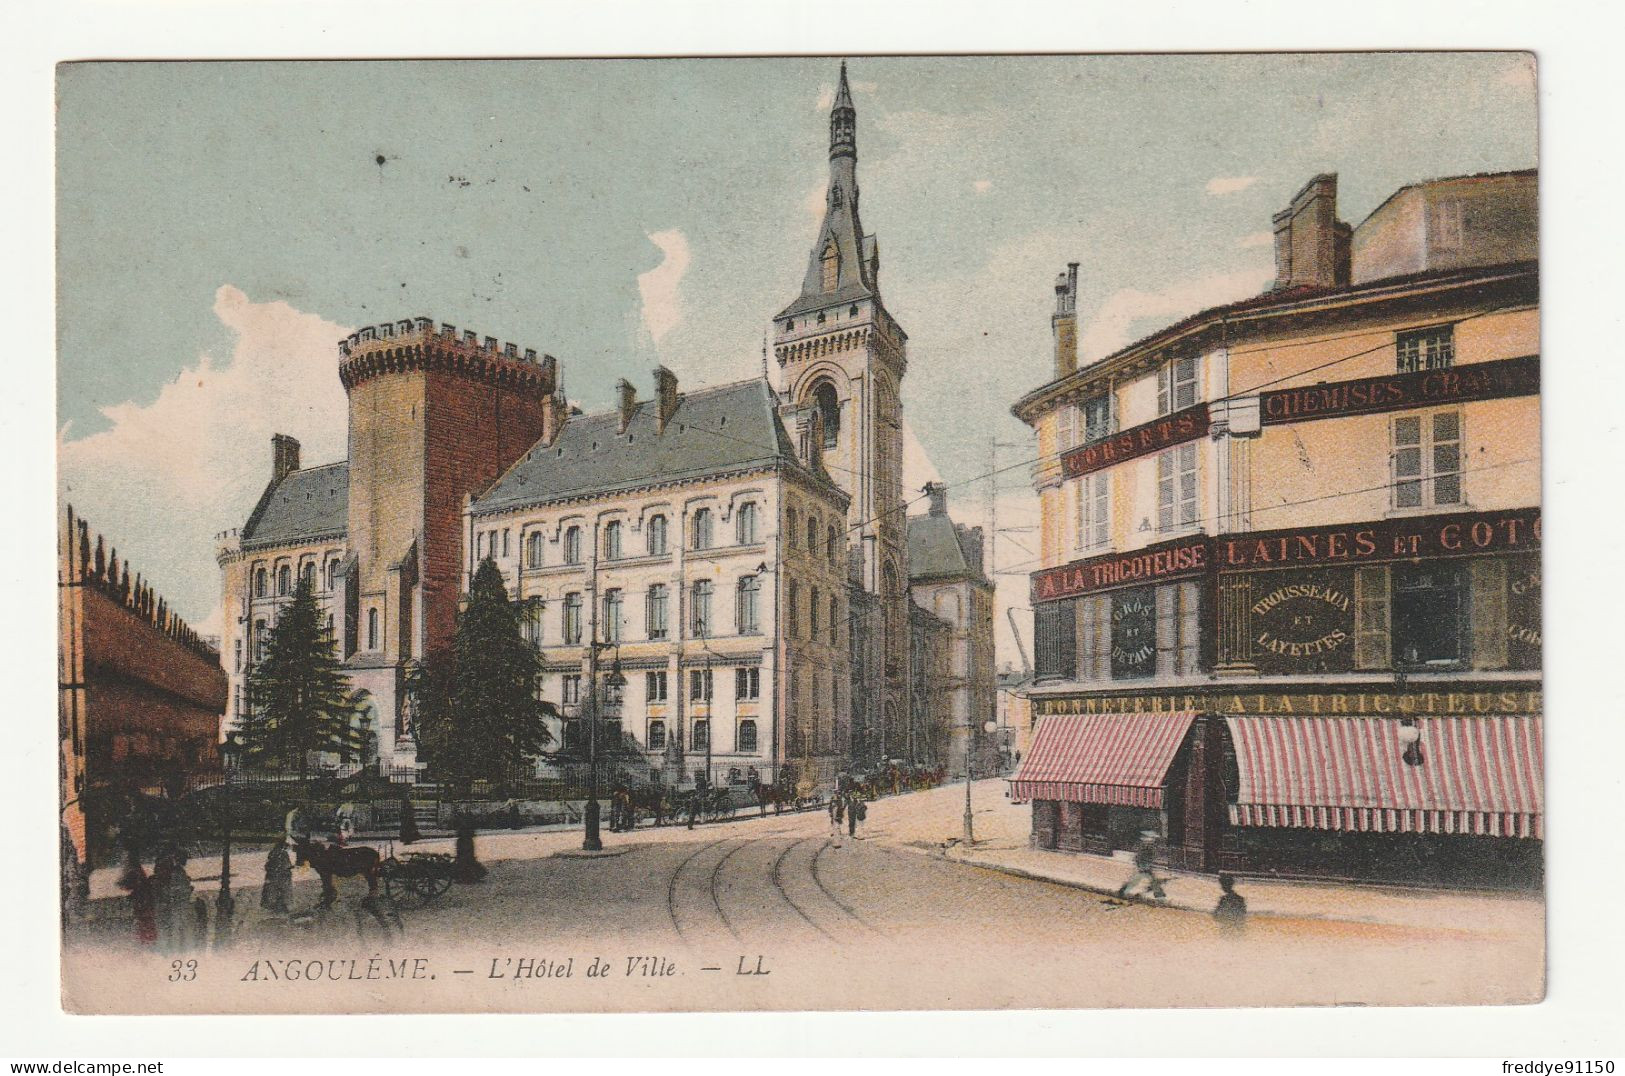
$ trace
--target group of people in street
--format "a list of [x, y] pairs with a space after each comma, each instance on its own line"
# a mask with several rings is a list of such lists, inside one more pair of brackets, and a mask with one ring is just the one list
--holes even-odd
[[164, 953], [178, 953], [205, 946], [208, 940], [209, 910], [206, 900], [196, 894], [186, 867], [188, 855], [180, 845], [168, 845], [158, 850], [151, 875], [147, 872], [138, 855], [132, 853], [118, 884], [129, 896], [136, 940], [143, 945], [155, 946]]
[[[1156, 873], [1156, 833], [1148, 831], [1143, 833], [1134, 854], [1134, 873], [1116, 892], [1117, 897], [1127, 899], [1144, 885], [1156, 901], [1166, 900], [1164, 878]], [[1235, 891], [1235, 879], [1230, 873], [1219, 873], [1217, 880], [1221, 890], [1221, 896], [1212, 914], [1215, 921], [1228, 933], [1238, 933], [1245, 925], [1247, 914], [1246, 900]]]
[[828, 810], [832, 836], [839, 839], [843, 823], [846, 828], [847, 836], [857, 840], [857, 826], [866, 819], [867, 808], [863, 798], [857, 792], [847, 791], [839, 791], [831, 798]]

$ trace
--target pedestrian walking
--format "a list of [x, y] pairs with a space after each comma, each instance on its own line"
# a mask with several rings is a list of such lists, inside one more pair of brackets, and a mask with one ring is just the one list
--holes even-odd
[[1247, 916], [1246, 900], [1234, 891], [1234, 877], [1227, 873], [1222, 873], [1217, 877], [1222, 893], [1213, 913], [1214, 918], [1225, 933], [1238, 934], [1244, 929]]
[[153, 883], [135, 851], [131, 848], [127, 866], [118, 883], [129, 895], [134, 931], [139, 944], [149, 946], [156, 942], [157, 932]]
[[1129, 879], [1117, 892], [1117, 896], [1126, 898], [1143, 882], [1148, 883], [1150, 891], [1153, 897], [1160, 900], [1165, 898], [1162, 879], [1154, 873], [1155, 859], [1155, 834], [1149, 831], [1141, 833], [1140, 843], [1134, 854], [1135, 873]]
[[193, 926], [193, 885], [185, 869], [186, 855], [178, 849], [170, 848], [160, 853], [155, 864], [153, 882], [159, 945], [162, 951], [172, 953], [183, 952], [190, 948], [190, 937]]
[[278, 916], [283, 916], [289, 912], [292, 882], [292, 869], [289, 859], [286, 840], [278, 840], [268, 851], [264, 866], [264, 877], [261, 888], [260, 905], [262, 909]]
[[828, 809], [831, 836], [838, 839], [841, 834], [843, 815], [843, 795], [836, 792], [831, 798]]
[[400, 814], [399, 837], [400, 843], [407, 845], [414, 843], [422, 838], [416, 822], [415, 811], [411, 797], [410, 791], [403, 791], [400, 800]]
[[861, 797], [856, 794], [852, 794], [847, 810], [847, 816], [848, 836], [856, 840], [856, 830], [858, 823], [866, 817], [866, 807]]

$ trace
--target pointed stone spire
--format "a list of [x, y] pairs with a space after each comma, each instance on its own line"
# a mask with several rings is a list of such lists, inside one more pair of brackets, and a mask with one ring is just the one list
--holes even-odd
[[859, 191], [856, 175], [857, 152], [855, 134], [856, 116], [844, 62], [830, 116], [829, 177], [825, 215], [813, 244], [800, 298], [780, 313], [781, 318], [874, 296], [878, 293], [871, 254], [872, 238], [865, 238], [859, 215]]

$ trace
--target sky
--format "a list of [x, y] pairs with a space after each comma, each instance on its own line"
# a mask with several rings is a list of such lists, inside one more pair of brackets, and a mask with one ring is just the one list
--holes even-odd
[[[298, 437], [307, 467], [345, 455], [345, 398], [337, 377], [336, 341], [360, 325], [422, 315], [558, 357], [567, 394], [589, 411], [608, 407], [618, 377], [651, 394], [651, 367], [664, 363], [689, 387], [757, 375], [771, 316], [796, 296], [823, 206], [836, 57], [790, 59], [68, 64], [58, 74], [58, 448], [60, 493], [197, 627], [219, 630], [215, 533], [242, 524], [269, 476], [272, 432]], [[1273, 277], [1268, 219], [1316, 172], [1339, 173], [1339, 217], [1356, 225], [1400, 185], [1440, 176], [1536, 166], [1534, 61], [1522, 53], [1343, 54], [1194, 56], [851, 58], [864, 226], [879, 237], [883, 301], [909, 335], [909, 370], [901, 388], [910, 444], [906, 483], [945, 479], [956, 519], [983, 526], [996, 503], [1000, 662], [1019, 663], [1003, 610], [1024, 608], [1037, 549], [1035, 503], [1024, 467], [985, 481], [993, 441], [1001, 468], [1035, 456], [1031, 431], [1008, 414], [1012, 402], [1050, 377], [1053, 277], [1069, 261], [1080, 261], [1079, 332], [1084, 360], [1105, 354], [1205, 306], [1259, 293]]]

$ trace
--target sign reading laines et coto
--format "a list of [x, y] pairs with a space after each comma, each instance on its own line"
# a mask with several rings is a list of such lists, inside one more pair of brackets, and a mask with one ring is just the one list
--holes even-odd
[[1491, 399], [1535, 395], [1539, 393], [1539, 355], [1407, 373], [1282, 389], [1259, 394], [1261, 424], [1273, 425]]
[[1519, 552], [1539, 548], [1541, 537], [1541, 509], [1527, 508], [1506, 511], [1394, 518], [1360, 523], [1288, 529], [1223, 536], [1214, 539], [1213, 564], [1218, 571], [1306, 563], [1356, 563], [1415, 558], [1447, 557], [1467, 554]]
[[1064, 478], [1072, 478], [1095, 472], [1109, 466], [1160, 451], [1205, 436], [1209, 428], [1209, 414], [1207, 405], [1202, 403], [1115, 434], [1067, 452], [1060, 461]]
[[1126, 585], [1195, 577], [1212, 570], [1221, 572], [1311, 564], [1356, 564], [1418, 558], [1450, 557], [1473, 554], [1538, 551], [1541, 540], [1541, 509], [1526, 508], [1491, 512], [1417, 516], [1305, 528], [1297, 528], [1175, 540], [1127, 553], [1109, 554], [1038, 571], [1031, 576], [1031, 599], [1038, 602], [1059, 600]]

